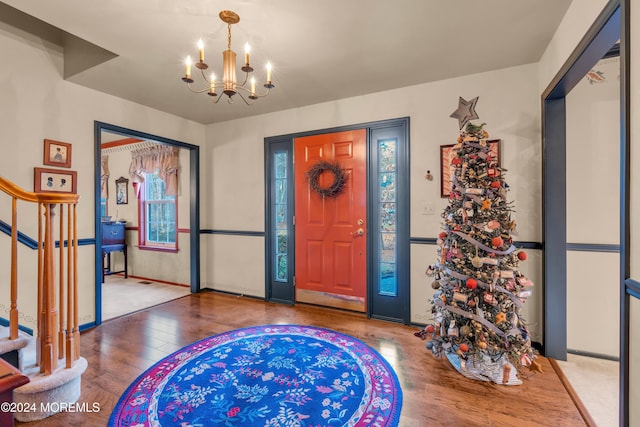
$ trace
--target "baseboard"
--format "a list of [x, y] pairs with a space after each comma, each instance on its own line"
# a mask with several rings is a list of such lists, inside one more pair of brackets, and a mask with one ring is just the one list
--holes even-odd
[[[141, 280], [170, 285], [174, 286], [185, 287], [189, 288], [191, 286], [187, 284], [182, 284], [174, 282], [166, 281], [147, 277], [128, 274], [128, 279], [132, 279]], [[112, 275], [119, 277], [124, 278], [124, 274], [122, 273], [116, 273]]]
[[265, 298], [257, 296], [244, 294], [240, 293], [222, 290], [220, 290], [212, 288], [201, 288], [201, 292], [209, 292], [216, 293], [224, 295], [238, 297], [242, 297], [252, 299], [259, 301], [265, 302]]
[[620, 358], [618, 357], [604, 354], [584, 351], [571, 349], [567, 349], [567, 353], [570, 354], [587, 357], [612, 361], [619, 362]]

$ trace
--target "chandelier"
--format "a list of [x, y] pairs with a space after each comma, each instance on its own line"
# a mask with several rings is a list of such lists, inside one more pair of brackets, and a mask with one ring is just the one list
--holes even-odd
[[[266, 97], [274, 86], [272, 83], [272, 68], [270, 63], [267, 63], [267, 70], [266, 81], [263, 85], [266, 90], [263, 94], [256, 94], [256, 82], [254, 77], [249, 81], [249, 74], [254, 71], [250, 64], [250, 49], [248, 43], [245, 44], [244, 66], [241, 69], [245, 74], [243, 83], [238, 83], [236, 76], [236, 53], [231, 50], [231, 25], [240, 22], [240, 17], [234, 11], [224, 10], [219, 13], [220, 19], [228, 25], [228, 49], [222, 52], [223, 56], [223, 75], [221, 81], [216, 80], [215, 74], [211, 73], [208, 79], [204, 71], [208, 69], [208, 64], [204, 62], [204, 46], [202, 40], [198, 41], [199, 59], [194, 65], [189, 55], [186, 59], [186, 72], [182, 80], [186, 83], [189, 90], [194, 93], [206, 93], [212, 97], [217, 97], [214, 103], [218, 103], [222, 97], [218, 97], [217, 89], [221, 89], [223, 94], [228, 96], [228, 102], [232, 103], [232, 97], [237, 94], [247, 105], [251, 105], [255, 100], [262, 97]], [[199, 69], [203, 79], [208, 86], [203, 89], [194, 89], [191, 85], [194, 81], [191, 75], [191, 66], [193, 65]], [[251, 87], [246, 87], [248, 80]]]

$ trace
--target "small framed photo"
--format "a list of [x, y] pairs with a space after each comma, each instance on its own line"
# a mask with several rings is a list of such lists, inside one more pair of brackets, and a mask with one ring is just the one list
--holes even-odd
[[45, 165], [69, 168], [71, 167], [71, 152], [72, 148], [70, 143], [68, 143], [45, 139], [44, 142], [44, 157], [43, 164]]
[[[456, 156], [456, 149], [454, 149], [455, 144], [453, 144], [440, 146], [441, 180], [441, 198], [446, 198], [450, 195], [452, 187], [452, 179], [454, 175], [456, 166], [454, 160]], [[487, 143], [489, 146], [488, 156], [485, 156], [485, 161], [490, 155], [490, 159], [487, 162], [488, 170], [487, 172], [489, 176], [497, 176], [498, 174], [496, 167], [500, 167], [500, 144], [501, 140], [496, 139], [494, 140], [488, 140]]]
[[128, 204], [128, 184], [129, 180], [123, 177], [120, 177], [115, 181], [116, 185], [116, 202], [118, 205], [123, 204]]
[[39, 193], [47, 192], [60, 193], [66, 193], [77, 194], [77, 172], [55, 169], [36, 168], [34, 170], [34, 192]]

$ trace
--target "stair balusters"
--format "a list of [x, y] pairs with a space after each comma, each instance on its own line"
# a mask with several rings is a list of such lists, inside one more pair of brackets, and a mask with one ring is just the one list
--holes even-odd
[[[65, 367], [70, 368], [75, 360], [79, 359], [78, 291], [78, 273], [77, 268], [78, 246], [76, 209], [79, 197], [75, 194], [49, 193], [35, 193], [26, 191], [0, 176], [0, 190], [12, 199], [10, 251], [11, 268], [10, 275], [10, 306], [9, 319], [11, 340], [18, 337], [19, 316], [18, 293], [18, 201], [38, 204], [38, 238], [36, 247], [37, 251], [37, 361], [41, 372], [48, 375], [56, 370], [59, 357], [65, 357]], [[56, 206], [59, 218], [58, 225], [59, 250], [57, 254], [57, 264], [55, 246]], [[32, 258], [27, 256], [27, 260], [21, 262], [32, 262]]]

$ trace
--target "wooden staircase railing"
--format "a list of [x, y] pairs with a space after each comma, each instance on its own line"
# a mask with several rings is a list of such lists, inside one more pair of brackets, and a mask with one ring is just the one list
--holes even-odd
[[[75, 360], [79, 358], [79, 344], [77, 266], [78, 247], [76, 209], [79, 198], [78, 194], [60, 193], [36, 193], [26, 191], [0, 176], [0, 190], [10, 196], [12, 201], [11, 219], [10, 298], [10, 310], [9, 315], [10, 339], [18, 339], [18, 201], [38, 204], [38, 220], [37, 269], [38, 273], [37, 294], [37, 353], [36, 362], [43, 374], [48, 375], [56, 370], [59, 358], [65, 357], [66, 368], [70, 368]], [[59, 210], [59, 220], [58, 229], [59, 243], [58, 262], [55, 261], [55, 223], [54, 219], [56, 206]]]

